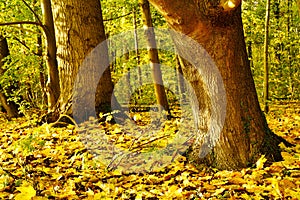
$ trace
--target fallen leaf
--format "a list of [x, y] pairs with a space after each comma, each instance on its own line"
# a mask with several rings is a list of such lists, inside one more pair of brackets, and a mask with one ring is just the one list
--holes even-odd
[[264, 165], [264, 164], [267, 160], [265, 157], [265, 155], [262, 155], [256, 163], [256, 168], [260, 170], [261, 169], [263, 169]]
[[22, 193], [20, 193], [15, 196], [15, 200], [31, 200], [32, 197], [36, 196], [36, 192], [34, 188], [30, 185], [28, 186], [17, 187], [17, 190], [21, 192]]

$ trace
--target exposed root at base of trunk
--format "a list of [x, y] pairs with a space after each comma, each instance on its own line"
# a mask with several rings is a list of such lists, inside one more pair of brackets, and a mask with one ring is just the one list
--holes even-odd
[[287, 147], [289, 147], [296, 146], [283, 138], [277, 135], [269, 129], [268, 128], [266, 135], [266, 136], [264, 139], [263, 144], [260, 151], [260, 154], [264, 154], [268, 161], [266, 162], [274, 162], [281, 161], [283, 160], [280, 149], [279, 144], [282, 143]]
[[[255, 166], [256, 161], [264, 154], [267, 159], [267, 165], [275, 162], [282, 161], [283, 159], [279, 145], [281, 142], [287, 147], [291, 147], [295, 145], [287, 141], [283, 138], [279, 136], [274, 133], [268, 128], [261, 146], [257, 148], [257, 153], [254, 153], [249, 159], [248, 163], [234, 163], [235, 165], [233, 166], [227, 163], [229, 161], [223, 160], [219, 160], [215, 157], [216, 149], [212, 149], [208, 155], [204, 158], [200, 159], [197, 153], [193, 152], [192, 146], [185, 152], [183, 156], [187, 157], [188, 162], [192, 164], [200, 170], [210, 167], [217, 168], [223, 170], [238, 170], [242, 168]], [[229, 163], [233, 164], [231, 160]]]

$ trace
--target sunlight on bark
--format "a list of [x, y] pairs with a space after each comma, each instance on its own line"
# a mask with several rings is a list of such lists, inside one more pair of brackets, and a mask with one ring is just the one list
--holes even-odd
[[221, 2], [221, 5], [224, 9], [224, 11], [230, 11], [234, 9], [240, 5], [241, 1], [242, 0], [226, 0], [225, 2]]

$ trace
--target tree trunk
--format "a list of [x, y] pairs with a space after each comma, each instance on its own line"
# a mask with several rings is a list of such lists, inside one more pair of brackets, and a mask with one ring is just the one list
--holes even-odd
[[252, 41], [249, 41], [247, 47], [248, 58], [250, 63], [250, 67], [252, 70], [253, 66], [253, 62], [252, 47]]
[[[149, 0], [165, 17], [171, 28], [190, 37], [200, 44], [208, 53], [214, 61], [222, 77], [226, 92], [227, 108], [225, 122], [219, 139], [215, 145], [210, 148], [203, 145], [203, 136], [198, 136], [190, 149], [189, 156], [189, 160], [197, 164], [204, 164], [213, 166], [222, 169], [237, 169], [242, 168], [254, 163], [264, 153], [271, 161], [282, 159], [279, 149], [277, 137], [269, 130], [264, 116], [260, 108], [252, 75], [251, 74], [250, 66], [246, 51], [241, 15], [241, 4], [240, 0], [223, 1], [193, 0], [182, 1], [176, 0]], [[198, 100], [200, 111], [206, 111], [206, 113], [200, 112], [198, 123], [200, 129], [206, 130], [209, 125], [203, 125], [205, 118], [209, 116], [212, 108], [209, 108], [210, 104], [207, 93], [207, 86], [203, 86], [200, 75], [191, 75], [197, 70], [193, 70], [191, 66], [183, 66], [183, 73], [187, 80], [189, 80], [196, 94]], [[189, 51], [185, 54], [193, 53], [193, 49], [188, 47], [181, 46], [180, 38], [175, 40], [176, 46], [179, 51]], [[208, 149], [211, 151], [203, 158], [201, 158], [203, 151]]]
[[[45, 71], [43, 66], [44, 62], [43, 59], [41, 59], [39, 65], [39, 78], [40, 84], [42, 91], [43, 105], [46, 105], [48, 101], [47, 96], [46, 88], [46, 84]], [[43, 56], [43, 50], [42, 37], [41, 32], [38, 33], [41, 33], [37, 35], [37, 41], [38, 49], [36, 55], [42, 58]]]
[[[77, 74], [80, 66], [88, 54], [100, 43], [106, 40], [102, 16], [100, 1], [96, 0], [87, 1], [73, 0], [52, 0], [52, 6], [55, 24], [55, 30], [58, 48], [57, 51], [57, 56], [59, 68], [59, 73], [61, 93], [59, 101], [60, 106], [59, 107], [60, 112], [65, 112], [72, 113], [71, 108], [68, 107], [68, 103], [72, 98], [72, 91]], [[97, 112], [109, 112], [111, 109], [111, 97], [113, 86], [109, 67], [104, 72], [100, 80], [94, 80], [93, 76], [89, 75], [94, 72], [87, 72], [79, 76], [82, 80], [85, 88], [82, 92], [78, 91], [79, 93], [77, 97], [86, 103], [88, 103], [87, 107], [83, 107], [80, 113], [75, 113], [79, 122], [87, 120], [90, 116], [94, 116], [95, 108]], [[100, 59], [101, 65], [105, 66], [109, 65], [107, 44], [105, 43], [99, 55]], [[86, 87], [93, 86], [91, 85], [98, 84], [96, 94], [90, 94]], [[77, 105], [82, 105], [79, 101]], [[90, 63], [94, 65], [99, 63]], [[83, 91], [87, 91], [86, 95]]]
[[[129, 92], [126, 98], [130, 99], [130, 94], [131, 96], [132, 90], [130, 80], [131, 79], [130, 68], [128, 65], [130, 57], [130, 52], [128, 50], [128, 43], [126, 40], [123, 45], [123, 49], [122, 55], [124, 54], [124, 57], [122, 62], [123, 64], [123, 74], [127, 74], [125, 75], [126, 83], [126, 89], [127, 87]], [[121, 21], [122, 22], [122, 26], [126, 26], [126, 18], [123, 17]], [[127, 12], [125, 7], [124, 6], [122, 15], [125, 16]], [[125, 55], [123, 52], [127, 52]]]
[[266, 8], [265, 25], [265, 29], [264, 48], [264, 109], [265, 113], [268, 113], [269, 109], [268, 103], [269, 99], [269, 60], [268, 61], [269, 55], [268, 49], [269, 45], [269, 30], [270, 12], [270, 0], [267, 0], [266, 3]]
[[[287, 56], [288, 55], [287, 59], [287, 63], [289, 71], [289, 93], [290, 99], [293, 99], [294, 95], [294, 90], [293, 69], [291, 59], [291, 57], [294, 57], [291, 52], [292, 52], [291, 49], [292, 49], [289, 44], [285, 47], [287, 52]], [[291, 7], [291, 2], [290, 0], [286, 0], [287, 8], [287, 12], [286, 17], [287, 15], [286, 21], [287, 19], [286, 26], [287, 37], [290, 41], [290, 29], [292, 16]]]
[[147, 38], [148, 52], [149, 57], [150, 61], [150, 65], [151, 69], [152, 77], [154, 84], [155, 93], [158, 105], [159, 105], [159, 111], [162, 111], [162, 107], [170, 116], [170, 111], [167, 98], [164, 87], [163, 82], [162, 75], [160, 67], [160, 63], [158, 55], [157, 47], [155, 37], [152, 20], [150, 9], [150, 6], [148, 0], [139, 0], [139, 4], [142, 12], [142, 18], [145, 31], [145, 37]]
[[0, 90], [0, 101], [1, 105], [5, 110], [7, 113], [7, 115], [8, 119], [15, 118], [19, 116], [18, 113], [17, 106], [14, 102], [10, 101], [8, 101], [8, 99], [5, 94], [2, 90], [2, 88], [0, 88], [1, 92]]
[[[4, 94], [8, 93], [8, 90], [5, 91], [1, 85], [0, 86], [0, 102], [3, 107], [6, 111], [9, 119], [14, 118], [19, 116], [18, 113], [18, 107], [13, 101], [9, 101], [7, 96]], [[9, 54], [9, 50], [6, 38], [1, 35], [0, 36], [0, 76], [1, 76], [5, 73], [5, 69], [3, 69], [4, 62], [6, 62], [2, 60], [7, 57]]]
[[41, 0], [41, 5], [43, 16], [45, 29], [46, 41], [46, 47], [47, 57], [46, 61], [48, 72], [47, 88], [48, 110], [51, 111], [54, 109], [56, 103], [57, 103], [60, 93], [59, 79], [58, 66], [56, 56], [57, 49], [56, 46], [56, 41], [54, 27], [53, 16], [52, 11], [51, 4], [50, 0]]
[[[137, 75], [137, 79], [140, 87], [141, 85], [142, 87], [142, 73], [140, 63], [140, 59], [139, 44], [139, 40], [137, 30], [137, 26], [136, 13], [136, 9], [134, 8], [132, 12], [133, 12], [133, 20], [134, 32], [135, 48], [136, 63], [138, 72]], [[139, 89], [139, 96], [141, 96], [141, 92]]]
[[181, 95], [181, 98], [180, 98], [182, 102], [180, 103], [184, 103], [185, 101], [186, 96], [185, 95], [185, 89], [184, 80], [182, 74], [183, 74], [182, 67], [180, 61], [180, 59], [178, 55], [176, 55], [176, 70], [177, 80], [178, 94]]
[[124, 54], [123, 67], [123, 74], [127, 74], [125, 75], [126, 83], [126, 87], [127, 87], [129, 92], [127, 98], [130, 99], [130, 95], [132, 91], [130, 80], [131, 78], [130, 69], [131, 68], [126, 66], [129, 61], [130, 57], [130, 53], [127, 50], [127, 48], [126, 43], [123, 48], [124, 48], [124, 52], [128, 52]]

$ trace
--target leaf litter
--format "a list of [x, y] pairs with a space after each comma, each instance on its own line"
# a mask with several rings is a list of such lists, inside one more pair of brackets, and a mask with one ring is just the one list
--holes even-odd
[[[144, 173], [128, 173], [116, 169], [118, 162], [112, 163], [109, 169], [105, 163], [95, 157], [79, 137], [79, 130], [72, 126], [61, 128], [55, 128], [47, 124], [40, 126], [35, 125], [36, 119], [21, 118], [8, 122], [4, 118], [0, 118], [0, 195], [1, 199], [41, 200], [46, 199], [86, 199], [90, 200], [97, 199], [247, 199], [300, 199], [300, 109], [299, 102], [293, 104], [277, 105], [272, 106], [267, 118], [270, 128], [276, 133], [296, 146], [287, 148], [281, 143], [283, 161], [274, 163], [269, 166], [265, 166], [266, 159], [262, 156], [253, 167], [243, 169], [239, 171], [221, 171], [211, 168], [199, 170], [187, 162], [185, 157], [176, 152], [163, 159], [170, 159], [174, 161], [162, 168], [157, 168]], [[153, 147], [164, 148], [167, 144], [167, 138], [163, 137], [167, 133], [172, 136], [172, 132], [176, 132], [176, 125], [169, 123], [161, 133], [153, 135], [149, 134], [143, 137], [137, 135], [133, 136], [124, 133], [122, 129], [115, 125], [108, 126], [104, 129], [104, 133], [109, 136], [107, 141], [100, 142], [97, 148], [105, 152], [111, 151], [110, 146], [106, 142], [112, 142], [121, 149], [131, 148], [136, 149], [136, 153], [142, 151], [146, 152]], [[124, 167], [138, 167], [141, 159], [129, 159], [125, 157]], [[110, 163], [113, 157], [109, 157], [106, 161], [110, 159]]]

